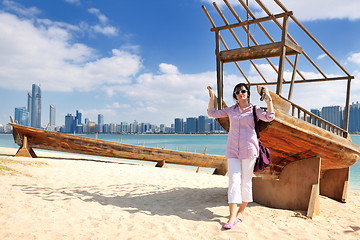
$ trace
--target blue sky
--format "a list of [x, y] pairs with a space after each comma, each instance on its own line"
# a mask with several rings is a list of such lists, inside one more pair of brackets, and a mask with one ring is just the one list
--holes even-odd
[[[9, 116], [14, 114], [14, 108], [27, 106], [27, 94], [33, 83], [40, 84], [42, 91], [42, 126], [49, 122], [49, 104], [56, 105], [56, 125], [62, 125], [66, 114], [81, 110], [83, 117], [96, 121], [98, 113], [104, 114], [106, 124], [136, 121], [170, 125], [176, 117], [186, 118], [206, 114], [208, 95], [206, 91], [206, 85], [216, 86], [215, 58], [214, 53], [215, 44], [214, 35], [210, 30], [211, 26], [200, 6], [204, 5], [215, 18], [215, 12], [209, 0], [157, 0], [153, 1], [117, 0], [98, 1], [92, 0], [54, 0], [20, 1], [0, 0], [0, 7], [0, 125], [9, 122]], [[356, 78], [352, 81], [351, 102], [360, 101], [359, 69], [360, 61], [360, 2], [356, 0], [302, 0], [282, 0], [283, 4], [299, 19], [337, 60]], [[293, 101], [309, 109], [332, 105], [343, 105], [345, 101], [345, 82], [340, 81], [329, 84], [296, 86]], [[295, 30], [296, 41], [304, 39], [302, 47], [328, 71], [331, 76], [339, 71], [322, 59], [320, 51]], [[225, 66], [225, 100], [231, 105], [231, 92], [234, 84], [244, 81], [239, 72], [232, 67]], [[275, 14], [281, 12], [271, 4], [272, 0], [263, 0]], [[313, 69], [303, 69], [308, 76], [317, 76]], [[254, 11], [261, 15], [253, 0], [249, 0]], [[250, 67], [245, 69], [250, 76], [255, 75]], [[225, 9], [222, 1], [217, 1], [220, 6]], [[231, 1], [234, 6], [238, 6], [238, 1]], [[265, 69], [269, 67], [262, 63], [261, 68]], [[257, 96], [251, 99], [256, 103]], [[253, 29], [257, 35], [260, 30]]]

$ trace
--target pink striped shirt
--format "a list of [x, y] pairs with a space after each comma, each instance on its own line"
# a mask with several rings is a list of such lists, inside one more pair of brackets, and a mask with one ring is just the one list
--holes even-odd
[[[251, 105], [242, 111], [237, 104], [232, 106], [224, 109], [219, 110], [215, 110], [215, 108], [209, 108], [207, 111], [209, 116], [214, 118], [229, 117], [230, 121], [230, 125], [226, 147], [226, 158], [236, 158], [241, 160], [251, 158], [257, 158], [259, 151], [258, 140], [256, 135], [254, 119], [253, 118], [253, 105]], [[267, 112], [260, 108], [261, 107], [256, 106], [256, 112], [257, 118], [266, 122], [272, 121], [275, 117], [275, 113], [271, 113]]]

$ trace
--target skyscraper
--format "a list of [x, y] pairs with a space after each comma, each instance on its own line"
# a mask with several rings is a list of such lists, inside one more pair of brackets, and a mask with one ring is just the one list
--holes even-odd
[[75, 128], [74, 124], [75, 122], [75, 118], [72, 114], [68, 113], [65, 117], [65, 127], [64, 132], [67, 133], [73, 133]]
[[186, 119], [186, 129], [185, 133], [187, 133], [194, 134], [198, 132], [198, 119], [194, 117], [189, 117], [187, 118]]
[[356, 133], [360, 132], [360, 103], [358, 102], [354, 103], [353, 102], [350, 106], [349, 128], [349, 132], [353, 132]]
[[50, 110], [49, 121], [51, 129], [53, 129], [55, 126], [55, 110], [56, 110], [54, 105], [50, 105]]
[[28, 92], [28, 100], [27, 104], [28, 118], [28, 126], [31, 126], [31, 117], [32, 101], [32, 96], [30, 92]]
[[104, 118], [103, 114], [98, 114], [98, 132], [101, 133], [103, 132]]
[[39, 85], [33, 84], [32, 86], [32, 90], [31, 109], [31, 113], [30, 111], [31, 119], [31, 126], [37, 128], [41, 128], [41, 90]]
[[28, 126], [29, 113], [28, 112], [25, 107], [18, 107], [20, 108], [15, 108], [15, 120], [19, 125]]
[[175, 118], [175, 133], [184, 133], [184, 122], [182, 118]]
[[82, 123], [82, 113], [77, 110], [76, 111], [76, 123], [77, 125], [81, 125]]
[[330, 122], [340, 127], [343, 127], [343, 117], [342, 112], [343, 114], [342, 108], [339, 106], [325, 106], [327, 107], [322, 107], [321, 113], [321, 117]]
[[201, 133], [206, 133], [210, 131], [210, 129], [209, 118], [206, 116], [199, 116], [198, 121], [198, 132]]

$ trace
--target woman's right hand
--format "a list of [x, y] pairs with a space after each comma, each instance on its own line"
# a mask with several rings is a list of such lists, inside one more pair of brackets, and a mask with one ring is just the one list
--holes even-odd
[[214, 98], [215, 96], [215, 95], [211, 86], [207, 86], [207, 87], [209, 94], [210, 98]]

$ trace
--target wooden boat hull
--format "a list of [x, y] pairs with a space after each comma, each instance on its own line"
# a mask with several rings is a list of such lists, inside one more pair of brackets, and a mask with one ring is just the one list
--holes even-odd
[[215, 173], [225, 175], [227, 171], [227, 167], [226, 158], [223, 156], [186, 152], [156, 148], [146, 147], [120, 143], [106, 141], [67, 134], [43, 130], [19, 125], [15, 124], [11, 124], [13, 128], [13, 132], [15, 143], [24, 148], [24, 139], [26, 139], [26, 148], [30, 150], [34, 148], [65, 152], [100, 156], [118, 158], [131, 159], [156, 162], [161, 163], [169, 163], [201, 167], [216, 168]]
[[260, 133], [262, 144], [270, 149], [272, 162], [268, 171], [268, 174], [274, 174], [278, 175], [285, 166], [291, 162], [316, 156], [321, 158], [321, 171], [325, 171], [331, 169], [339, 169], [346, 168], [354, 164], [360, 157], [360, 147], [353, 143], [349, 139], [336, 135], [304, 121], [292, 117], [283, 113], [279, 109], [276, 112], [276, 119], [263, 129]]

